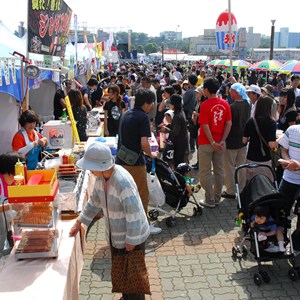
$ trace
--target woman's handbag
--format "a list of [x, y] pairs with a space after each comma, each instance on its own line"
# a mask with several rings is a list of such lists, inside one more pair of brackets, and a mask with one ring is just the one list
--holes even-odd
[[145, 262], [145, 251], [138, 246], [137, 246], [131, 251], [127, 252], [126, 249], [118, 249], [111, 247], [112, 255], [112, 267], [111, 271], [112, 285], [112, 292], [116, 293], [131, 294], [146, 294], [151, 295], [149, 282], [147, 270]]
[[267, 146], [269, 148], [272, 164], [273, 169], [275, 169], [280, 165], [278, 161], [281, 157], [281, 154], [280, 147], [273, 149], [270, 148], [267, 142], [261, 134], [256, 121], [254, 117], [253, 120], [255, 126], [256, 130], [256, 131], [259, 137], [261, 145], [261, 151], [264, 157], [266, 154], [264, 150], [263, 145], [263, 144]]
[[173, 142], [169, 139], [168, 138], [165, 142], [165, 146], [163, 152], [163, 160], [167, 162], [172, 162], [174, 157], [174, 146]]

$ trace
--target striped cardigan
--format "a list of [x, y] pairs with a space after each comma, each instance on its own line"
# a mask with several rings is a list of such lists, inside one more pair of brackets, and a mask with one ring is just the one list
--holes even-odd
[[95, 216], [102, 210], [105, 219], [106, 231], [106, 239], [109, 244], [109, 231], [111, 234], [111, 239], [113, 247], [120, 249], [125, 248], [125, 243], [132, 245], [138, 245], [145, 242], [150, 233], [148, 221], [141, 201], [137, 187], [130, 173], [121, 166], [115, 164], [115, 169], [107, 183], [107, 201], [105, 192], [106, 186], [105, 181], [103, 177], [97, 177], [93, 191], [86, 205], [78, 218], [79, 221], [88, 226]]

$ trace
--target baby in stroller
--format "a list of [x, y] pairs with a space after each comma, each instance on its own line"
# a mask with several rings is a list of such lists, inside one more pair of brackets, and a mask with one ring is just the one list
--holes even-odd
[[185, 181], [186, 189], [187, 189], [188, 197], [190, 197], [193, 193], [197, 193], [201, 188], [200, 184], [194, 184], [194, 178], [191, 178], [190, 176], [190, 172], [192, 168], [186, 163], [180, 163], [176, 168], [176, 172], [177, 172], [182, 175]]
[[[251, 218], [251, 227], [257, 227], [259, 231], [257, 237], [259, 242], [266, 240], [267, 240], [268, 237], [274, 236], [276, 235], [280, 252], [285, 252], [283, 229], [283, 228], [275, 224], [275, 221], [270, 214], [270, 209], [266, 206], [258, 206], [254, 208], [253, 215]], [[266, 252], [269, 249], [265, 249]]]

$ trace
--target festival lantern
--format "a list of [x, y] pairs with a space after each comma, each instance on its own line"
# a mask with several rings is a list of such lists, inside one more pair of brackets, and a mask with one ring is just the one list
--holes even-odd
[[[232, 50], [233, 50], [235, 46], [238, 28], [237, 23], [235, 16], [231, 13], [231, 29], [229, 25], [229, 12], [226, 10], [220, 14], [217, 20], [216, 25], [216, 29], [215, 29], [217, 44], [220, 51], [226, 53], [230, 53], [230, 40], [231, 38], [232, 46]], [[231, 30], [231, 35], [230, 33]]]

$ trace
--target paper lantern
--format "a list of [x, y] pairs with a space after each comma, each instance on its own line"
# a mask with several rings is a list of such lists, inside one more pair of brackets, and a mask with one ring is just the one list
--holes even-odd
[[[228, 53], [230, 52], [230, 42], [229, 21], [229, 14], [227, 10], [223, 12], [222, 12], [219, 16], [216, 23], [216, 31], [215, 29], [217, 43], [218, 47], [221, 52]], [[233, 48], [234, 50], [237, 37], [237, 33], [238, 29], [237, 22], [235, 17], [231, 12], [231, 30], [232, 50]]]

